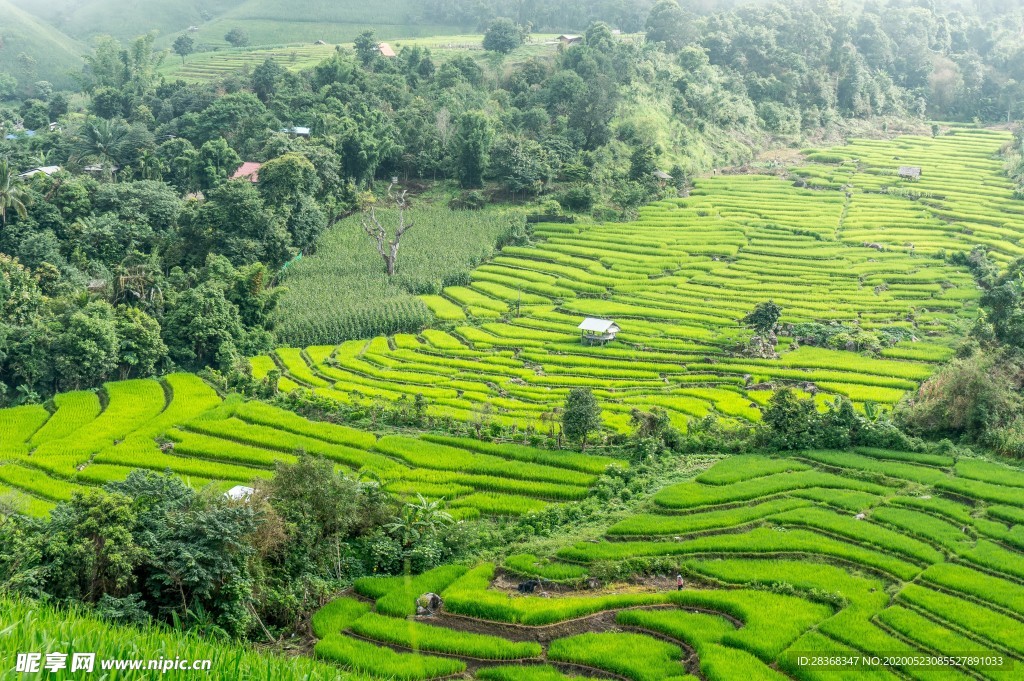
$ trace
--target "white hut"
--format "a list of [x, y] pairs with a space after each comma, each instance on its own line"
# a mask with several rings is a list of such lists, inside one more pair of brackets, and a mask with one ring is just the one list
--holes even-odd
[[251, 487], [240, 485], [238, 485], [225, 492], [224, 496], [233, 501], [243, 501], [248, 500], [255, 490]]
[[617, 334], [621, 329], [614, 321], [594, 318], [586, 318], [578, 327], [581, 332], [581, 341], [585, 344], [603, 344], [615, 340]]

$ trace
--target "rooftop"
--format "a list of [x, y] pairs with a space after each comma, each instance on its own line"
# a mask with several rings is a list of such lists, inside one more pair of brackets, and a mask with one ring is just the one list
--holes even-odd
[[586, 318], [578, 327], [579, 330], [597, 333], [603, 333], [616, 332], [620, 330], [614, 321], [595, 318]]
[[240, 485], [238, 485], [225, 492], [225, 496], [233, 500], [244, 500], [249, 498], [255, 490], [251, 487]]
[[258, 173], [262, 166], [262, 163], [252, 162], [244, 162], [235, 172], [230, 179], [248, 179], [255, 184], [259, 180]]

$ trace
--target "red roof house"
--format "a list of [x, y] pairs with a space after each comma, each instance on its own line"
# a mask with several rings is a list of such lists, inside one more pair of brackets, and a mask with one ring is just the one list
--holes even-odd
[[231, 178], [232, 180], [239, 179], [248, 179], [253, 183], [257, 183], [259, 180], [259, 171], [262, 167], [262, 163], [252, 162], [244, 162], [235, 172]]

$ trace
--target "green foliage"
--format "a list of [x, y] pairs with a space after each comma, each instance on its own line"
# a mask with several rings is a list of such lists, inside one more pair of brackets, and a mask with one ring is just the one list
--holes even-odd
[[223, 39], [235, 47], [243, 47], [249, 44], [250, 40], [248, 33], [242, 29], [236, 27], [228, 31]]
[[570, 391], [563, 410], [562, 423], [563, 432], [571, 441], [579, 441], [584, 452], [588, 436], [601, 427], [601, 411], [596, 399], [590, 389], [577, 388]]
[[195, 43], [193, 38], [185, 33], [177, 37], [172, 44], [172, 48], [175, 53], [176, 54], [182, 57], [182, 64], [184, 65], [186, 57], [195, 51]]
[[523, 29], [510, 19], [506, 18], [497, 18], [490, 23], [483, 38], [483, 49], [504, 54], [511, 52], [523, 44], [525, 38]]
[[916, 395], [901, 404], [896, 416], [900, 424], [912, 432], [930, 436], [962, 436], [992, 444], [999, 444], [1002, 451], [1017, 455], [1015, 440], [1012, 436], [1015, 421], [1020, 418], [1022, 407], [1019, 391], [1020, 368], [1014, 357], [985, 353], [977, 353], [971, 357], [954, 360], [921, 386]]
[[471, 111], [463, 114], [459, 119], [459, 137], [458, 177], [463, 188], [477, 188], [483, 186], [483, 179], [488, 167], [490, 151], [493, 141], [494, 134], [492, 126], [483, 112]]
[[760, 303], [747, 315], [742, 319], [742, 323], [754, 329], [759, 335], [766, 336], [776, 331], [783, 309], [772, 300]]

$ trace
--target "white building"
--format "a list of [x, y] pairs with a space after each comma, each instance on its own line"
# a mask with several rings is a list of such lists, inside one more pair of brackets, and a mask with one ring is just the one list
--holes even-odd
[[581, 341], [585, 344], [603, 344], [615, 340], [617, 334], [621, 329], [614, 321], [594, 318], [586, 318], [578, 327], [581, 331]]

